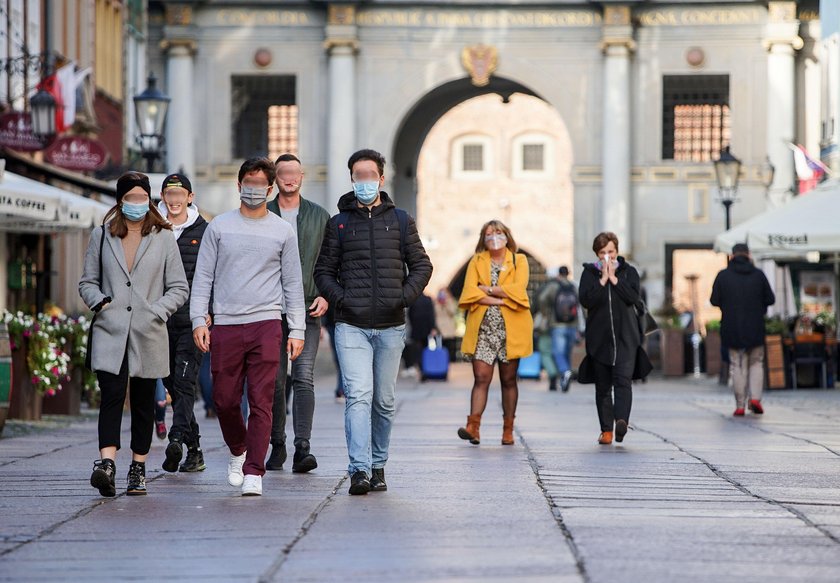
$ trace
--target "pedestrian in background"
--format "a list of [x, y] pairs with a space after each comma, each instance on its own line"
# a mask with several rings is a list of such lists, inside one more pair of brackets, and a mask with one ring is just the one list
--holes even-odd
[[[322, 243], [325, 229], [330, 217], [328, 212], [321, 206], [308, 200], [301, 195], [304, 173], [300, 160], [292, 154], [284, 154], [275, 159], [277, 196], [267, 204], [268, 209], [291, 225], [297, 238], [306, 306], [305, 341], [302, 351], [289, 370], [287, 353], [282, 343], [278, 370], [275, 383], [271, 438], [272, 450], [266, 465], [266, 470], [281, 470], [286, 458], [286, 427], [288, 393], [290, 388], [293, 393], [293, 424], [295, 452], [293, 456], [292, 471], [296, 473], [305, 473], [317, 468], [317, 458], [309, 451], [315, 403], [314, 382], [314, 367], [319, 345], [321, 329], [320, 318], [328, 311], [328, 303], [319, 293], [314, 281], [314, 268]], [[288, 319], [284, 316], [283, 320], [284, 336], [289, 334]]]
[[[162, 467], [166, 472], [192, 472], [203, 471], [206, 467], [200, 444], [199, 426], [195, 418], [194, 411], [197, 384], [202, 355], [193, 341], [190, 317], [190, 304], [189, 300], [168, 320], [170, 373], [163, 381], [172, 401], [172, 424], [169, 431], [169, 442]], [[174, 173], [164, 178], [161, 189], [161, 200], [157, 208], [172, 226], [172, 232], [176, 240], [188, 283], [192, 286], [199, 249], [208, 223], [199, 213], [191, 183], [186, 174]], [[186, 459], [181, 463], [185, 446], [187, 450]]]
[[[303, 288], [297, 240], [292, 226], [266, 208], [267, 197], [274, 184], [275, 164], [267, 158], [250, 158], [240, 166], [237, 185], [240, 196], [240, 207], [216, 217], [207, 228], [200, 248], [193, 285], [190, 312], [195, 343], [204, 353], [212, 349], [213, 399], [225, 442], [229, 449], [228, 482], [233, 486], [241, 487], [242, 496], [258, 496], [262, 494], [262, 479], [272, 426], [272, 409], [283, 334], [282, 317], [286, 315], [289, 327], [289, 335], [286, 348], [292, 360], [296, 359], [303, 349], [306, 325]], [[246, 379], [249, 413], [246, 427], [241, 408]], [[213, 330], [208, 329], [211, 291], [213, 295]]]
[[167, 319], [188, 300], [189, 288], [176, 243], [170, 232], [171, 226], [150, 203], [150, 184], [147, 176], [137, 172], [127, 172], [118, 179], [116, 189], [116, 204], [106, 215], [102, 227], [93, 230], [85, 257], [79, 289], [82, 300], [98, 315], [90, 331], [92, 338], [91, 365], [96, 374], [101, 391], [101, 399], [98, 424], [100, 459], [95, 462], [90, 482], [105, 497], [115, 496], [116, 454], [120, 447], [120, 429], [126, 392], [130, 384], [131, 438], [132, 461], [127, 476], [127, 495], [146, 495], [145, 464], [151, 445], [154, 423], [155, 389], [157, 379], [169, 375], [169, 357], [161, 348], [168, 345]]
[[586, 356], [580, 368], [578, 382], [596, 384], [596, 405], [601, 429], [598, 444], [612, 444], [614, 433], [616, 442], [622, 442], [627, 432], [632, 404], [632, 379], [646, 377], [651, 367], [642, 347], [642, 335], [636, 313], [636, 305], [640, 303], [640, 280], [637, 270], [618, 255], [620, 242], [614, 233], [604, 231], [595, 237], [592, 248], [597, 258], [597, 262], [584, 264], [579, 289], [580, 304], [586, 309]]
[[[543, 365], [549, 375], [549, 391], [556, 391], [559, 383], [562, 392], [567, 392], [572, 378], [571, 355], [578, 338], [579, 314], [578, 306], [579, 302], [576, 286], [569, 278], [569, 270], [566, 265], [553, 270], [555, 276], [543, 286], [537, 297], [537, 308], [540, 333], [538, 340], [538, 345], [543, 356]], [[547, 351], [549, 358], [544, 358]]]
[[513, 429], [518, 397], [517, 372], [519, 359], [533, 353], [533, 323], [527, 289], [529, 278], [529, 266], [526, 255], [519, 253], [511, 232], [501, 221], [491, 220], [481, 228], [474, 255], [467, 266], [464, 286], [459, 302], [460, 307], [467, 310], [467, 326], [462, 345], [462, 351], [472, 362], [474, 383], [471, 394], [471, 404], [466, 427], [459, 428], [458, 436], [475, 444], [480, 444], [480, 423], [486, 404], [496, 362], [498, 363], [502, 394], [503, 422], [502, 445], [514, 444]]
[[748, 246], [742, 243], [734, 245], [731, 258], [726, 269], [719, 272], [714, 282], [710, 302], [721, 309], [721, 343], [728, 348], [736, 405], [733, 416], [744, 416], [746, 404], [754, 414], [763, 414], [764, 410], [761, 401], [764, 382], [764, 348], [765, 336], [764, 317], [768, 306], [775, 304], [775, 296], [764, 273], [753, 265]]
[[423, 247], [413, 218], [394, 204], [387, 193], [383, 191], [385, 158], [379, 153], [366, 148], [353, 154], [347, 162], [354, 190], [343, 195], [338, 204], [340, 213], [330, 219], [315, 271], [316, 284], [329, 303], [335, 306], [335, 341], [345, 389], [345, 427], [351, 482], [348, 493], [355, 495], [387, 490], [384, 469], [387, 462], [390, 438], [395, 411], [395, 386], [405, 339], [405, 309], [419, 297], [431, 277], [432, 265]]
[[429, 337], [437, 333], [434, 303], [431, 297], [423, 293], [408, 307], [409, 331], [409, 339], [404, 352], [404, 359], [407, 375], [417, 378], [422, 378], [422, 354], [428, 343]]
[[443, 343], [449, 354], [450, 363], [455, 360], [458, 348], [457, 327], [458, 306], [456, 301], [447, 287], [441, 287], [436, 297], [434, 306], [435, 312], [435, 325], [443, 340]]

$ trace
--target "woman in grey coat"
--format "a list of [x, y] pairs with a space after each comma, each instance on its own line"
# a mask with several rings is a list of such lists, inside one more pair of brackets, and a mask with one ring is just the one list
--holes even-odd
[[138, 172], [128, 172], [118, 179], [116, 196], [117, 204], [107, 213], [103, 226], [94, 230], [85, 256], [84, 269], [79, 285], [81, 298], [97, 314], [90, 331], [92, 335], [91, 362], [101, 390], [101, 402], [98, 427], [100, 459], [94, 462], [91, 484], [104, 496], [115, 496], [116, 453], [120, 446], [120, 429], [123, 405], [130, 380], [131, 438], [132, 461], [128, 474], [127, 495], [145, 495], [145, 461], [151, 446], [154, 422], [154, 395], [156, 380], [169, 375], [167, 319], [188, 299], [189, 289], [175, 238], [167, 231], [171, 226], [150, 203], [150, 186], [148, 177]]

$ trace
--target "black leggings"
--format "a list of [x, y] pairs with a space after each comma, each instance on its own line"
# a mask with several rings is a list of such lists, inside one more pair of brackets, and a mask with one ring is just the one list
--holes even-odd
[[98, 422], [99, 448], [114, 447], [120, 449], [120, 436], [123, 408], [129, 383], [131, 390], [129, 391], [131, 418], [131, 451], [139, 455], [146, 455], [150, 451], [154, 426], [154, 414], [156, 379], [128, 378], [127, 352], [123, 359], [119, 374], [115, 375], [104, 371], [96, 371], [101, 393], [101, 402]]
[[[634, 362], [619, 362], [614, 366], [606, 365], [593, 360], [595, 381], [596, 387], [596, 405], [600, 423], [601, 431], [612, 431], [615, 419], [622, 419], [629, 422], [632, 403], [631, 377], [633, 372]], [[615, 395], [615, 401], [613, 404], [613, 391]]]

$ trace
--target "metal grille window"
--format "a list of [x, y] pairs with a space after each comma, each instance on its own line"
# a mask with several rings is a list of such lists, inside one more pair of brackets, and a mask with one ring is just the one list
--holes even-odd
[[663, 117], [662, 158], [668, 160], [699, 162], [707, 162], [717, 158], [721, 150], [730, 143], [729, 75], [676, 75], [663, 77]]
[[268, 115], [268, 157], [273, 160], [285, 153], [298, 154], [298, 107], [294, 105], [269, 106]]
[[482, 144], [464, 144], [462, 150], [463, 154], [462, 169], [464, 171], [480, 172], [484, 170], [484, 148]]
[[522, 169], [525, 171], [543, 171], [545, 168], [545, 162], [544, 155], [545, 148], [544, 144], [524, 144], [522, 152]]
[[295, 76], [287, 75], [278, 76], [236, 75], [231, 77], [232, 121], [232, 154], [234, 159], [244, 159], [256, 156], [264, 156], [294, 143], [294, 150], [285, 150], [293, 153], [297, 151], [298, 112], [296, 105]]

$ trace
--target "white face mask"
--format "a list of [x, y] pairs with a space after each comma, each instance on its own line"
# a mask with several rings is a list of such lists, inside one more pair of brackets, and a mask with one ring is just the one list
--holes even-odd
[[506, 236], [502, 234], [494, 234], [485, 237], [484, 241], [488, 249], [493, 250], [499, 250], [505, 247], [508, 241]]

